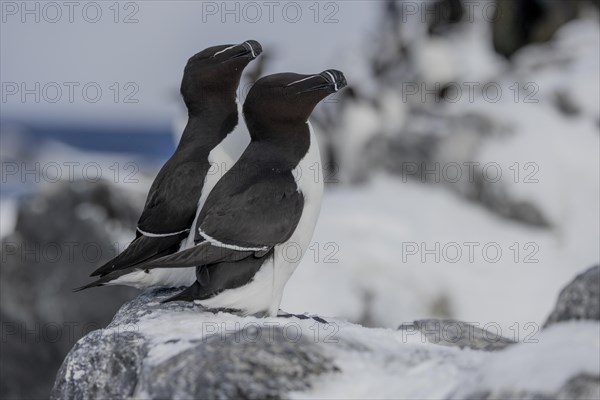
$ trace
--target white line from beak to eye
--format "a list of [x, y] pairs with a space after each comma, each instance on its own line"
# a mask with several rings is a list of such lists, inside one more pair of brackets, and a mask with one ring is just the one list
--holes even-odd
[[249, 42], [245, 41], [247, 42], [244, 42], [244, 44], [248, 44], [248, 45], [250, 48], [252, 55], [253, 58], [257, 58], [256, 57], [254, 50], [252, 46]]
[[318, 77], [320, 75], [313, 75], [306, 78], [300, 79], [302, 80], [295, 81], [285, 86], [288, 87], [295, 84], [308, 80], [314, 78]]
[[334, 75], [327, 71], [324, 72], [331, 77], [334, 84], [334, 88], [337, 93], [338, 90], [338, 86], [336, 81]]
[[218, 55], [238, 45], [233, 45], [215, 53], [211, 58], [213, 58]]

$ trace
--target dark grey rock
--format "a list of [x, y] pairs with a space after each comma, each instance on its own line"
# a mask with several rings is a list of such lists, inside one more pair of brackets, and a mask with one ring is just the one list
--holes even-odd
[[241, 398], [281, 398], [291, 391], [309, 389], [311, 377], [336, 370], [330, 359], [321, 354], [317, 347], [305, 339], [294, 343], [286, 339], [282, 329], [276, 328], [268, 333], [257, 326], [250, 328], [244, 335], [261, 338], [253, 342], [242, 340], [235, 334], [210, 336], [193, 348], [178, 354], [159, 364], [144, 368], [139, 389], [143, 393], [148, 393], [150, 398], [201, 398], [218, 399]]
[[600, 399], [600, 376], [593, 376], [586, 374], [581, 374], [569, 380], [559, 391], [556, 396], [558, 400], [583, 399]]
[[531, 43], [550, 41], [553, 34], [564, 24], [577, 17], [578, 10], [584, 2], [568, 0], [517, 2], [510, 0], [497, 0], [498, 13], [492, 19], [493, 42], [495, 50], [508, 58], [524, 46]]
[[544, 324], [544, 328], [556, 323], [563, 321], [584, 319], [600, 321], [600, 266], [595, 266], [580, 274], [561, 291], [554, 309]]
[[476, 350], [493, 351], [501, 350], [517, 342], [501, 336], [496, 332], [492, 332], [488, 330], [482, 329], [466, 322], [449, 319], [424, 319], [401, 325], [398, 329], [408, 332], [418, 332], [427, 342], [447, 346], [463, 348], [468, 348]]
[[90, 280], [88, 274], [102, 262], [116, 254], [114, 232], [133, 232], [138, 214], [135, 197], [130, 198], [107, 183], [77, 181], [72, 183], [58, 183], [51, 185], [23, 200], [19, 206], [15, 232], [3, 239], [0, 248], [0, 319], [2, 326], [2, 350], [0, 354], [0, 398], [47, 398], [58, 369], [67, 353], [79, 339], [91, 331], [107, 325], [120, 305], [135, 295], [136, 290], [121, 287], [72, 294], [72, 289]]
[[122, 398], [133, 394], [137, 384], [137, 379], [142, 360], [147, 352], [146, 343], [142, 340], [142, 336], [134, 332], [115, 332], [99, 330], [90, 333], [84, 340], [77, 343], [69, 354], [68, 362], [63, 363], [57, 375], [65, 378], [60, 380], [53, 389], [50, 397], [58, 399], [95, 399]]
[[504, 400], [508, 399], [521, 400], [592, 400], [600, 398], [600, 378], [585, 374], [581, 374], [569, 380], [555, 393], [545, 393], [522, 391], [516, 391], [504, 390], [496, 392], [488, 391], [474, 393], [466, 397], [465, 400]]
[[556, 398], [548, 394], [532, 393], [524, 391], [517, 392], [505, 391], [495, 392], [485, 391], [483, 392], [476, 392], [464, 397], [464, 400], [508, 400], [506, 399], [515, 400], [555, 400]]

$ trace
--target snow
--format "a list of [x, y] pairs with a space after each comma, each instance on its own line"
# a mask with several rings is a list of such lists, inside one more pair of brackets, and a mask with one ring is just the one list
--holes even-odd
[[599, 349], [599, 324], [595, 322], [573, 322], [554, 326], [540, 336], [538, 343], [522, 343], [499, 353], [485, 353], [469, 350], [448, 349], [430, 345], [398, 341], [396, 333], [385, 331], [386, 335], [350, 329], [346, 332], [344, 327], [340, 329], [340, 337], [349, 337], [367, 344], [373, 352], [351, 353], [338, 358], [342, 373], [329, 375], [316, 382], [313, 390], [308, 393], [297, 394], [296, 398], [337, 398], [349, 396], [353, 398], [415, 398], [432, 399], [447, 398], [453, 395], [460, 398], [479, 390], [518, 390], [547, 393], [557, 390], [570, 378], [584, 373], [596, 376], [600, 373], [598, 353], [589, 349]]
[[597, 322], [587, 321], [572, 321], [551, 326], [543, 333], [535, 343], [524, 343], [507, 349], [495, 355], [482, 365], [475, 379], [479, 388], [497, 389], [512, 388], [516, 390], [543, 391], [557, 391], [571, 377], [581, 374], [600, 375], [600, 326]]
[[423, 46], [415, 46], [418, 50], [415, 57], [418, 70], [422, 73], [424, 81], [445, 83], [455, 81], [458, 77], [459, 72], [456, 63], [448, 60], [453, 60], [455, 52], [448, 40], [444, 38], [429, 39]]
[[336, 148], [340, 155], [339, 164], [340, 173], [338, 178], [343, 182], [351, 181], [349, 177], [354, 176], [361, 171], [366, 171], [365, 165], [357, 162], [357, 156], [364, 148], [370, 139], [374, 138], [380, 127], [380, 122], [377, 114], [374, 109], [367, 104], [355, 103], [357, 104], [351, 104], [344, 108], [338, 117], [341, 122], [333, 132]]

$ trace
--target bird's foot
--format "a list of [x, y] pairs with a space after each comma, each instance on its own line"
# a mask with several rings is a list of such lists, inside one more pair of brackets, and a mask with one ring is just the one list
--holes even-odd
[[320, 323], [328, 324], [329, 322], [318, 316], [313, 316], [305, 314], [291, 314], [286, 312], [282, 310], [279, 310], [277, 316], [277, 317], [284, 318], [297, 318], [302, 320], [311, 319], [312, 319]]

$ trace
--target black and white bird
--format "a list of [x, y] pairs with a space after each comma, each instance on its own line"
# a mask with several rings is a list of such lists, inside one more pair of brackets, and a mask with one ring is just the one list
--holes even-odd
[[[173, 253], [184, 247], [199, 210], [199, 203], [214, 186], [220, 177], [219, 173], [207, 174], [212, 165], [222, 166], [226, 154], [221, 148], [226, 137], [236, 130], [239, 118], [238, 111], [237, 90], [244, 68], [263, 51], [258, 41], [250, 40], [241, 44], [216, 46], [208, 48], [191, 57], [186, 64], [181, 85], [181, 93], [188, 111], [188, 121], [176, 151], [160, 170], [149, 191], [144, 209], [138, 222], [136, 237], [122, 253], [93, 272], [91, 276], [105, 277], [109, 274], [115, 274], [115, 279], [104, 278], [103, 284], [119, 284], [142, 288], [157, 286], [179, 286], [192, 284], [195, 280], [195, 271], [189, 268], [175, 269], [132, 270], [130, 267]], [[79, 289], [97, 286], [96, 281]]]
[[276, 315], [282, 298], [284, 287], [309, 246], [320, 209], [323, 185], [320, 174], [314, 174], [322, 167], [316, 137], [308, 120], [315, 106], [326, 97], [347, 85], [344, 75], [337, 70], [328, 70], [316, 75], [302, 75], [290, 73], [271, 75], [258, 80], [249, 92], [243, 108], [245, 120], [251, 136], [251, 142], [233, 168], [224, 175], [208, 196], [195, 225], [193, 246], [184, 250], [134, 267], [142, 269], [196, 267], [196, 282], [170, 301], [181, 300], [194, 301], [210, 309], [226, 309], [235, 310], [244, 315]]

